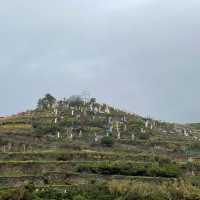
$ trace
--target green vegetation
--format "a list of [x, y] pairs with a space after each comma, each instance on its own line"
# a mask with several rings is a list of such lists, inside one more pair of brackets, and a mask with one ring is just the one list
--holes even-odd
[[43, 189], [36, 189], [33, 185], [29, 185], [25, 187], [17, 189], [7, 190], [0, 192], [0, 199], [3, 200], [11, 199], [14, 200], [72, 200], [95, 200], [93, 199], [102, 200], [111, 200], [115, 199], [126, 200], [196, 200], [200, 199], [200, 189], [190, 184], [180, 180], [181, 181], [170, 182], [172, 183], [158, 185], [158, 184], [128, 181], [109, 181], [108, 183], [99, 185], [100, 184], [92, 184], [83, 186], [69, 187], [63, 187], [63, 189], [53, 189], [52, 187], [48, 187]]
[[0, 119], [0, 200], [85, 200], [135, 200], [200, 200], [200, 186], [200, 145], [199, 141], [200, 135], [199, 124], [185, 125], [165, 123], [119, 110], [105, 104], [100, 104], [93, 98], [77, 95], [58, 100], [49, 93], [38, 101], [38, 105], [36, 109]]
[[161, 166], [157, 163], [137, 163], [127, 162], [129, 163], [123, 162], [113, 162], [115, 163], [109, 162], [102, 162], [98, 163], [91, 163], [83, 164], [79, 165], [78, 169], [76, 170], [79, 172], [95, 173], [100, 174], [117, 175], [136, 176], [141, 176], [160, 177], [164, 177], [173, 178], [178, 177], [181, 175], [181, 171], [176, 165], [172, 164], [168, 164]]
[[114, 143], [114, 142], [113, 138], [110, 136], [106, 136], [101, 139], [101, 144], [108, 147], [112, 147]]

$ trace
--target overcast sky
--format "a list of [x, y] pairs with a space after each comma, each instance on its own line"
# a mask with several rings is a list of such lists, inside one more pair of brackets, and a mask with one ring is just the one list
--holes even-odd
[[95, 0], [5, 0], [0, 0], [0, 89], [1, 93], [0, 104], [0, 115], [4, 115], [19, 112], [35, 106], [38, 98], [49, 92], [58, 97], [65, 97], [75, 94], [80, 94], [84, 91], [88, 91], [99, 100], [139, 114], [167, 121], [185, 122], [200, 121], [200, 94], [199, 90], [200, 80], [200, 0]]

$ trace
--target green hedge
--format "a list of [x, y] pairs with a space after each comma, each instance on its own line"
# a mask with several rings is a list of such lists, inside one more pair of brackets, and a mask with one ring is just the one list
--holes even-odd
[[101, 174], [116, 175], [137, 176], [161, 177], [166, 177], [170, 178], [177, 177], [181, 176], [181, 170], [174, 164], [167, 164], [162, 166], [157, 163], [125, 163], [113, 162], [115, 163], [109, 162], [103, 162], [99, 163], [92, 163], [82, 164], [77, 167], [77, 171], [81, 173], [83, 172]]

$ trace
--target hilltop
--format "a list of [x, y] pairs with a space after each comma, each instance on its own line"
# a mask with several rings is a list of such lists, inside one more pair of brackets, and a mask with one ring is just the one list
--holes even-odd
[[[88, 195], [92, 193], [90, 187], [96, 190], [103, 185], [102, 189], [106, 195], [111, 195], [106, 199], [113, 199], [113, 195], [123, 196], [123, 187], [133, 192], [129, 185], [134, 184], [137, 188], [141, 184], [156, 193], [151, 187], [153, 184], [155, 189], [158, 183], [163, 184], [170, 183], [169, 185], [175, 184], [178, 187], [188, 187], [187, 191], [189, 195], [197, 195], [193, 190], [199, 191], [200, 183], [200, 159], [199, 155], [200, 151], [200, 126], [197, 124], [180, 124], [163, 122], [149, 118], [142, 117], [133, 113], [129, 113], [106, 104], [98, 103], [95, 98], [87, 98], [80, 96], [73, 96], [59, 100], [49, 94], [39, 100], [35, 109], [7, 117], [0, 118], [0, 186], [2, 189], [2, 197], [10, 192], [11, 187], [17, 190], [23, 188], [23, 191], [29, 192], [37, 196], [35, 192], [42, 198], [46, 195], [50, 195], [51, 191], [59, 195], [63, 194], [68, 195], [67, 198], [72, 199], [70, 191], [78, 192], [83, 196], [82, 191], [88, 191]], [[162, 186], [161, 190], [171, 190], [173, 189]], [[28, 183], [29, 189], [24, 188]], [[30, 183], [34, 189], [30, 189]], [[43, 191], [47, 187], [51, 189]], [[142, 195], [142, 191], [138, 195]], [[118, 187], [120, 184], [121, 190]]]

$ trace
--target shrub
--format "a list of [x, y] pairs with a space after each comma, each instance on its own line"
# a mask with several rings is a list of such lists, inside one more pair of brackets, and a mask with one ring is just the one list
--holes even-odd
[[139, 133], [138, 135], [139, 139], [143, 140], [147, 140], [150, 139], [150, 133], [144, 132], [146, 133]]
[[200, 142], [199, 141], [197, 142], [192, 143], [189, 147], [189, 150], [194, 151], [200, 151]]
[[181, 174], [181, 170], [174, 164], [167, 164], [163, 166], [162, 166], [159, 171], [158, 175], [162, 176], [163, 177], [170, 177], [168, 178], [173, 177], [179, 177]]
[[96, 162], [92, 163], [82, 164], [78, 166], [78, 172], [86, 172], [100, 174], [120, 175], [131, 176], [141, 176], [166, 177], [171, 178], [178, 177], [182, 174], [180, 170], [176, 165], [170, 164], [164, 166], [160, 166], [158, 163], [148, 164], [142, 163], [136, 164], [136, 163], [108, 162], [94, 163]]
[[114, 145], [114, 141], [112, 137], [110, 136], [106, 136], [101, 139], [101, 144], [108, 147], [112, 147]]
[[171, 162], [170, 158], [166, 156], [155, 156], [155, 161], [162, 165], [166, 164], [170, 164]]
[[146, 173], [150, 176], [163, 177], [171, 178], [178, 177], [181, 175], [181, 170], [174, 164], [166, 164], [162, 166], [161, 166], [157, 163], [153, 163], [148, 169], [148, 173]]
[[109, 192], [115, 196], [116, 197], [122, 196], [122, 199], [131, 200], [168, 200], [166, 199], [175, 200], [196, 200], [200, 199], [200, 189], [197, 187], [192, 186], [190, 183], [185, 182], [181, 180], [180, 182], [176, 181], [158, 185], [154, 183], [146, 183], [142, 182], [128, 181], [125, 180], [119, 181], [114, 180], [110, 182], [109, 181], [108, 186]]

